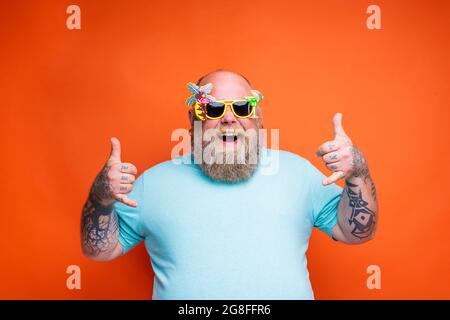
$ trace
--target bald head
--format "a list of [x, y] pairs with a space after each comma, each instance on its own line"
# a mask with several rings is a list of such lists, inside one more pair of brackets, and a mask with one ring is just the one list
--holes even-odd
[[[205, 119], [202, 123], [202, 131], [199, 139], [191, 139], [192, 146], [192, 150], [198, 153], [196, 157], [202, 159], [203, 154], [203, 150], [213, 150], [211, 154], [207, 152], [206, 159], [212, 159], [212, 163], [208, 160], [203, 161], [199, 164], [202, 170], [206, 175], [214, 180], [230, 182], [235, 182], [247, 179], [252, 175], [256, 168], [258, 160], [254, 163], [249, 161], [249, 159], [258, 159], [261, 143], [258, 142], [259, 134], [252, 134], [262, 127], [262, 120], [259, 105], [256, 109], [256, 117], [240, 117], [235, 114], [234, 107], [225, 103], [225, 110], [221, 117], [216, 119]], [[210, 83], [213, 85], [210, 95], [219, 100], [242, 100], [249, 96], [253, 96], [251, 86], [248, 80], [240, 74], [227, 70], [216, 70], [200, 78], [197, 85], [201, 86]], [[194, 123], [194, 113], [192, 107], [189, 111], [191, 126], [191, 133]], [[201, 148], [196, 148], [196, 140], [202, 143]], [[194, 131], [194, 136], [199, 131]], [[205, 140], [204, 132], [207, 132]], [[244, 157], [244, 163], [241, 162]]]
[[251, 96], [251, 90], [252, 88], [248, 80], [243, 76], [237, 73], [227, 70], [218, 70], [210, 73], [200, 78], [198, 82], [199, 86], [209, 83], [213, 83], [213, 89], [211, 95], [220, 100], [242, 99], [246, 96]]

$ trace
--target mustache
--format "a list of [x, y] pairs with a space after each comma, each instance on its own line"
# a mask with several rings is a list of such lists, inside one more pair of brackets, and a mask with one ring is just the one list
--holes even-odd
[[224, 135], [234, 135], [244, 137], [248, 134], [246, 132], [243, 128], [239, 127], [235, 127], [224, 126], [216, 128], [216, 135], [220, 137], [221, 137]]
[[215, 141], [241, 141], [247, 143], [251, 141], [258, 141], [258, 128], [245, 129], [240, 126], [217, 126], [219, 127], [210, 128], [202, 132], [201, 139], [202, 142], [208, 144], [212, 143]]
[[244, 142], [248, 140], [248, 134], [244, 128], [236, 126], [218, 126], [218, 127], [207, 129], [203, 134], [203, 144], [211, 144], [220, 141], [244, 141]]

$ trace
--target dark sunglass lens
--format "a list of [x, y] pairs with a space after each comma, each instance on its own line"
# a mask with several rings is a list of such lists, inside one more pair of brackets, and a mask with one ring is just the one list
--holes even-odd
[[233, 105], [234, 110], [237, 115], [243, 117], [247, 116], [251, 113], [252, 109], [248, 101], [237, 101], [239, 102], [234, 102]]
[[220, 116], [223, 114], [225, 106], [223, 103], [217, 102], [211, 102], [206, 105], [206, 111], [207, 115], [213, 118], [215, 118]]

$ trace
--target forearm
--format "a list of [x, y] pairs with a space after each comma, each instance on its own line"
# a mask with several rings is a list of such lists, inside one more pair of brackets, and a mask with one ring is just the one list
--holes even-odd
[[90, 258], [101, 261], [109, 260], [117, 256], [119, 231], [118, 224], [118, 218], [113, 205], [115, 201], [103, 199], [108, 199], [108, 189], [106, 185], [106, 166], [96, 178], [82, 211], [81, 226], [81, 242], [83, 253]]
[[375, 184], [370, 175], [367, 164], [361, 153], [354, 156], [356, 161], [362, 161], [355, 166], [358, 168], [352, 176], [346, 178], [342, 197], [339, 204], [338, 215], [339, 226], [347, 242], [356, 244], [365, 242], [374, 238], [378, 219], [378, 204]]
[[366, 242], [374, 237], [376, 227], [378, 220], [378, 206], [375, 185], [369, 173], [368, 165], [364, 156], [361, 152], [353, 143], [342, 127], [342, 113], [337, 113], [333, 118], [333, 123], [335, 136], [333, 140], [323, 143], [318, 149], [316, 154], [321, 157], [328, 169], [334, 172], [328, 177], [326, 177], [322, 183], [328, 185], [344, 178], [346, 182], [338, 208], [338, 223], [332, 228], [332, 235], [334, 239], [347, 243], [354, 244]]

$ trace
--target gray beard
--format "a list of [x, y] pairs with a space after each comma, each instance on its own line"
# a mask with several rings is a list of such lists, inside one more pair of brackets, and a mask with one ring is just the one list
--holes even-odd
[[[207, 148], [212, 150], [211, 154], [216, 155], [212, 162], [207, 154], [204, 160], [201, 156], [202, 161], [199, 165], [204, 174], [213, 180], [227, 182], [237, 182], [249, 179], [254, 173], [257, 168], [260, 159], [261, 149], [258, 136], [255, 141], [251, 144], [247, 135], [240, 141], [241, 143], [239, 147], [236, 146], [231, 150], [226, 151], [222, 150], [217, 151], [214, 149], [215, 143], [214, 138], [210, 141], [203, 141], [201, 153]], [[191, 150], [195, 150], [194, 146]]]

